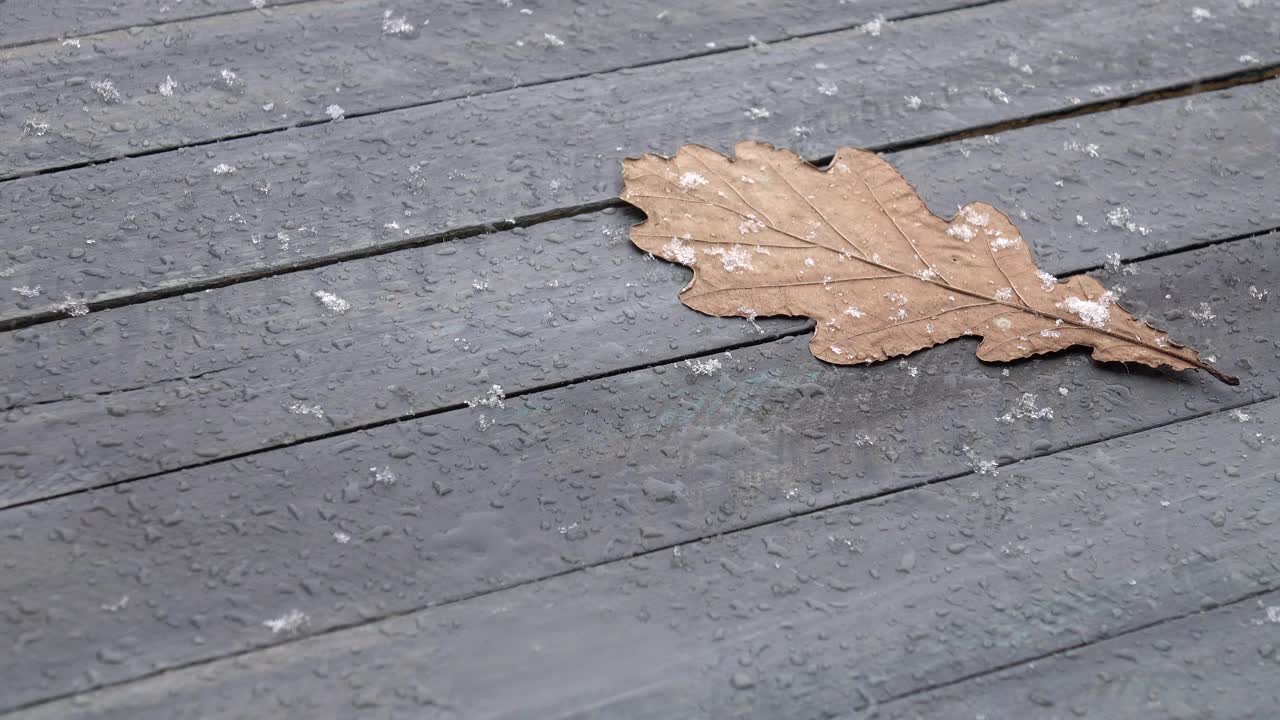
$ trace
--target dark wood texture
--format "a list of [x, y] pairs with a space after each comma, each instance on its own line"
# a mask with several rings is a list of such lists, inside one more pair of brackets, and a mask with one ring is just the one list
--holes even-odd
[[[297, 610], [311, 619], [301, 633], [319, 632], [774, 520], [799, 512], [954, 476], [986, 462], [1008, 462], [1089, 443], [1275, 395], [1280, 391], [1280, 315], [1247, 289], [1265, 282], [1280, 261], [1280, 238], [1268, 235], [1139, 263], [1126, 280], [1125, 304], [1139, 313], [1158, 312], [1178, 336], [1229, 361], [1246, 379], [1234, 390], [1201, 375], [1166, 376], [1096, 367], [1079, 357], [1046, 358], [1001, 369], [975, 360], [972, 343], [955, 342], [906, 361], [869, 367], [835, 367], [816, 362], [800, 339], [734, 351], [714, 376], [699, 376], [680, 363], [508, 400], [504, 408], [470, 408], [5, 511], [0, 522], [13, 529], [0, 562], [0, 596], [16, 598], [8, 630], [25, 650], [0, 670], [21, 702], [142, 675], [152, 669], [272, 644], [288, 637], [267, 631], [261, 623]], [[1052, 420], [1000, 419], [1025, 400], [1053, 408]], [[1178, 297], [1210, 301], [1216, 318], [1203, 325], [1180, 308]]]
[[[921, 689], [1250, 596], [1280, 586], [1273, 563], [1280, 532], [1273, 503], [1280, 446], [1256, 431], [1280, 421], [1280, 403], [1248, 406], [1249, 423], [1223, 413], [1012, 465], [996, 475], [975, 475], [660, 551], [469, 601], [295, 643], [42, 708], [29, 718], [243, 718], [268, 713], [303, 717], [580, 718], [816, 718], [861, 711]], [[1235, 652], [1251, 674], [1254, 695], [1203, 696], [1197, 707], [1225, 709], [1202, 717], [1237, 717], [1265, 696], [1256, 686], [1275, 664], [1258, 636]], [[1133, 682], [1155, 684], [1169, 671], [1169, 662], [1127, 667]], [[1069, 692], [1100, 666], [1084, 664], [1049, 696], [1082, 702]], [[993, 707], [1036, 710], [1007, 685]], [[1119, 716], [1141, 717], [1143, 692], [1122, 695]], [[1238, 634], [1204, 639], [1225, 650]], [[1266, 609], [1252, 607], [1248, 619], [1267, 623]], [[924, 717], [974, 717], [944, 712]], [[804, 477], [798, 467], [784, 483]], [[1035, 712], [1004, 717], [1049, 717]]]
[[[707, 318], [677, 305], [674, 294], [688, 280], [685, 270], [648, 259], [625, 240], [633, 212], [607, 212], [541, 224], [527, 230], [476, 237], [97, 313], [0, 335], [0, 387], [9, 408], [0, 462], [16, 479], [0, 488], [0, 504], [11, 504], [460, 405], [497, 383], [508, 393], [680, 358], [807, 327], [795, 320], [761, 321], [758, 329], [741, 320]], [[1269, 83], [1195, 97], [1190, 107], [1181, 99], [1018, 130], [991, 138], [922, 148], [889, 155], [937, 212], [948, 214], [965, 202], [984, 199], [1008, 210], [1049, 272], [1066, 273], [1103, 264], [1112, 252], [1127, 258], [1182, 248], [1280, 226], [1280, 188], [1274, 181], [1274, 158], [1253, 149], [1279, 142], [1280, 85]], [[352, 305], [343, 315], [327, 310], [313, 294], [330, 291]], [[1152, 309], [1190, 311], [1198, 306], [1190, 300]], [[1123, 209], [1135, 230], [1108, 223]], [[323, 409], [324, 416], [289, 411], [299, 404]]]
[[[1274, 3], [1227, 0], [908, 0], [653, 3], [534, 0], [403, 3], [186, 0], [0, 3], [0, 307], [0, 720], [47, 718], [894, 718], [1271, 718], [1276, 702], [1272, 629], [1280, 619], [1275, 497], [1280, 477], [1280, 322], [1273, 283], [1280, 260], [1280, 11]], [[634, 250], [625, 233], [640, 216], [617, 202], [620, 158], [697, 141], [723, 150], [752, 137], [795, 148], [816, 161], [845, 144], [882, 150], [940, 215], [977, 200], [1008, 210], [1047, 271], [1094, 273], [1134, 310], [1243, 380], [1231, 388], [1204, 375], [1093, 365], [1082, 352], [986, 366], [966, 340], [872, 367], [830, 367], [809, 355], [805, 320], [705, 318], [677, 303], [688, 272]]]
[[[1027, 0], [926, 17], [889, 26], [877, 38], [855, 30], [708, 57], [386, 113], [0, 184], [0, 224], [13, 229], [0, 264], [11, 286], [42, 287], [40, 297], [0, 293], [0, 324], [62, 317], [56, 308], [68, 297], [96, 304], [141, 299], [151, 292], [172, 293], [434, 239], [515, 219], [523, 221], [614, 198], [620, 188], [619, 159], [646, 151], [670, 152], [685, 141], [725, 148], [744, 137], [768, 140], [818, 158], [840, 145], [873, 146], [905, 142], [1075, 107], [1080, 103], [1194, 82], [1212, 75], [1259, 67], [1237, 59], [1251, 52], [1264, 62], [1280, 61], [1280, 15], [1273, 8], [1225, 9], [1213, 22], [1193, 22], [1191, 2], [1159, 3], [1138, 14], [1110, 0], [1073, 3]], [[1097, 143], [1102, 161], [1137, 163], [1123, 148], [1079, 137], [1082, 149]], [[834, 96], [819, 91], [826, 80], [837, 86]], [[214, 174], [220, 165], [237, 168], [235, 173]]]
[[924, 718], [997, 717], [1038, 718], [1081, 717], [1114, 720], [1156, 718], [1200, 718], [1262, 720], [1272, 717], [1280, 700], [1280, 687], [1276, 683], [1276, 623], [1280, 621], [1280, 593], [1265, 593], [1207, 612], [1189, 614], [1176, 620], [1031, 663], [944, 690], [879, 708], [876, 717], [897, 720]]
[[[0, 135], [0, 179], [74, 165], [330, 120], [331, 105], [355, 116], [711, 53], [800, 35], [853, 27], [882, 15], [899, 18], [985, 3], [981, 0], [869, 0], [832, 13], [828, 0], [695, 0], [661, 11], [646, 3], [606, 0], [588, 5], [566, 0], [532, 4], [487, 0], [435, 0], [393, 6], [379, 0], [345, 0], [291, 4], [260, 13], [232, 13], [81, 38], [78, 47], [54, 42], [0, 51], [0, 76], [6, 77], [6, 111], [13, 131]], [[50, 126], [40, 133], [21, 131], [28, 117]], [[115, 94], [93, 85], [110, 80]]]
[[0, 3], [0, 49], [55, 40], [77, 39], [85, 35], [227, 13], [252, 11], [258, 4], [264, 9], [306, 0], [104, 0], [98, 2], [86, 2], [82, 0], [6, 0]]

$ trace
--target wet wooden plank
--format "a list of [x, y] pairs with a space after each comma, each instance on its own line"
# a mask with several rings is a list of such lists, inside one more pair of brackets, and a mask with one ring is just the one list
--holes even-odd
[[108, 0], [104, 2], [85, 2], [81, 0], [40, 0], [36, 2], [11, 1], [0, 4], [0, 49], [54, 40], [75, 40], [80, 36], [148, 25], [167, 23], [225, 13], [273, 7], [292, 3], [300, 0], [180, 0], [164, 2], [153, 0]]
[[[685, 545], [671, 537], [655, 552], [499, 593], [147, 679], [18, 714], [23, 718], [233, 718], [265, 711], [326, 719], [362, 715], [450, 717], [815, 718], [863, 710], [919, 690], [1108, 637], [1278, 588], [1274, 557], [1280, 534], [1272, 501], [1280, 457], [1280, 401], [1245, 407], [1249, 420], [1222, 413], [1002, 467], [998, 476], [977, 474]], [[1200, 644], [1249, 668], [1255, 689], [1261, 660], [1272, 674], [1271, 644], [1258, 634], [1267, 611], [1250, 606], [1253, 639], [1230, 655], [1229, 636], [1199, 636]], [[1085, 702], [1071, 690], [1098, 685], [1097, 669], [1133, 664], [1124, 654], [1101, 664], [1076, 663], [1074, 672], [1041, 676], [1050, 698]], [[996, 709], [990, 717], [1039, 717], [1012, 682], [983, 698]], [[323, 624], [332, 607], [323, 605], [311, 612], [274, 618], [281, 636]], [[1150, 685], [1113, 696], [1122, 715], [1159, 700]], [[724, 475], [700, 474], [676, 491], [681, 500]], [[586, 524], [608, 526], [633, 509], [617, 505]], [[371, 583], [353, 588], [345, 602], [368, 606]], [[304, 560], [311, 563], [348, 552], [331, 543]], [[282, 579], [248, 560], [243, 577], [262, 574]], [[306, 607], [312, 598], [300, 593], [281, 606]], [[790, 470], [787, 482], [802, 482], [811, 466]], [[1166, 659], [1142, 668], [1159, 673], [1172, 664]], [[239, 587], [248, 605], [262, 595]], [[137, 651], [132, 647], [117, 657], [127, 664]], [[926, 432], [911, 432], [911, 440], [928, 443]], [[1184, 648], [1196, 635], [1175, 635]], [[184, 611], [167, 619], [182, 626]], [[209, 627], [187, 630], [208, 638]], [[1020, 706], [1033, 712], [1001, 714]], [[1170, 651], [1156, 643], [1150, 655]]]
[[[706, 318], [679, 305], [675, 295], [689, 278], [685, 269], [650, 260], [627, 243], [626, 230], [636, 213], [597, 213], [507, 233], [476, 237], [99, 313], [0, 335], [0, 395], [8, 407], [0, 466], [15, 479], [0, 486], [0, 505], [36, 499], [462, 404], [497, 384], [510, 393], [710, 351], [807, 327], [800, 322]], [[1126, 258], [1280, 226], [1280, 186], [1271, 181], [1273, 158], [1255, 150], [1279, 142], [1280, 83], [1269, 83], [1183, 99], [1012, 131], [999, 137], [913, 150], [889, 155], [940, 214], [972, 200], [990, 201], [1011, 213], [1048, 271], [1061, 273], [1103, 264], [1112, 253]], [[351, 305], [342, 315], [326, 309], [314, 293], [330, 292]], [[1195, 296], [1153, 307], [1186, 313], [1197, 308]]]
[[182, 146], [330, 120], [335, 107], [354, 116], [748, 46], [809, 33], [851, 28], [884, 14], [898, 18], [983, 3], [979, 0], [871, 0], [838, 10], [824, 0], [790, 0], [773, 4], [752, 0], [701, 0], [665, 10], [650, 3], [607, 0], [587, 6], [566, 0], [530, 4], [475, 0], [390, 5], [380, 0], [347, 0], [287, 5], [262, 12], [237, 13], [78, 38], [79, 46], [53, 42], [0, 51], [0, 74], [6, 78], [6, 111], [12, 131], [0, 135], [0, 179]]
[[[620, 158], [649, 150], [667, 152], [687, 141], [725, 148], [744, 137], [768, 140], [821, 158], [839, 144], [873, 146], [923, 138], [1073, 106], [1080, 101], [1136, 93], [1254, 66], [1238, 59], [1251, 52], [1264, 63], [1280, 59], [1280, 48], [1272, 48], [1280, 13], [1270, 5], [1225, 9], [1211, 22], [1193, 22], [1191, 0], [1164, 3], [1139, 13], [1103, 0], [1080, 3], [1034, 0], [1014, 5], [1000, 4], [889, 25], [878, 37], [851, 31], [745, 51], [332, 123], [0, 184], [0, 224], [15, 229], [0, 260], [0, 272], [9, 273], [0, 298], [0, 324], [56, 318], [63, 301], [124, 302], [157, 291], [174, 293], [219, 280], [249, 277], [419, 241], [426, 237], [609, 199], [618, 193]], [[1123, 161], [1126, 150], [1093, 139], [1102, 149], [1102, 162]], [[27, 298], [12, 287], [41, 288], [41, 295]]]
[[[1095, 367], [1081, 356], [1045, 358], [1004, 368], [978, 363], [971, 342], [954, 342], [896, 364], [838, 368], [813, 361], [802, 338], [734, 351], [711, 376], [677, 363], [379, 428], [0, 512], [0, 596], [7, 599], [3, 620], [21, 650], [0, 658], [12, 706], [289, 639], [263, 623], [305, 615], [297, 634], [316, 633], [510, 586], [579, 567], [672, 547], [713, 535], [1117, 436], [1276, 395], [1280, 388], [1280, 320], [1267, 291], [1280, 253], [1274, 236], [1228, 243], [1144, 262], [1125, 277], [1125, 303], [1139, 313], [1153, 313], [1174, 332], [1245, 376], [1238, 389], [1204, 378]], [[1133, 456], [1187, 470], [1189, 487], [1222, 494], [1193, 498], [1168, 532], [1222, 533], [1241, 545], [1218, 550], [1213, 539], [1177, 541], [1179, 564], [1164, 580], [1186, 578], [1180, 557], [1212, 574], [1222, 565], [1209, 559], [1267, 557], [1254, 534], [1230, 535], [1251, 504], [1227, 466], [1266, 461], [1271, 445], [1242, 461], [1229, 443], [1270, 429], [1224, 416], [1212, 425], [1224, 440], [1213, 448], [1192, 442], [1196, 460], [1136, 450]], [[943, 545], [969, 543], [994, 572], [1040, 546], [1037, 533], [1091, 532], [1085, 517], [1116, 518], [1092, 511], [1066, 527], [1060, 506], [1026, 520], [1036, 533], [1013, 531], [1001, 521], [1003, 503], [973, 505], [975, 527], [948, 532], [918, 551], [917, 589], [945, 602], [933, 564], [953, 556], [935, 552]], [[1097, 476], [1061, 492], [1061, 500], [1119, 512], [1119, 493], [1137, 487], [1143, 511], [1158, 512], [1160, 500], [1184, 502], [1185, 488], [1158, 494], [1146, 465], [1109, 461], [1105, 452]], [[1130, 536], [1099, 534], [1081, 564], [1101, 553], [1127, 572], [1157, 573], [1150, 538], [1163, 537], [1164, 525], [1135, 526], [1136, 517], [1119, 516]], [[1049, 493], [1011, 469], [967, 481], [956, 502], [1024, 490], [1031, 506]], [[1062, 634], [1050, 611], [1071, 596], [1053, 591], [1016, 607], [1052, 638]], [[909, 542], [889, 532], [881, 559], [857, 567], [894, 579]], [[1195, 602], [1208, 577], [1197, 576], [1143, 609]], [[886, 613], [900, 613], [910, 598], [868, 586], [862, 598]], [[900, 639], [904, 630], [858, 611], [848, 617]], [[820, 583], [793, 595], [786, 584], [778, 597], [826, 602]], [[951, 623], [930, 607], [909, 624]], [[1207, 301], [1215, 317], [1201, 321], [1184, 311]], [[669, 606], [645, 602], [650, 618], [660, 627]], [[1230, 505], [1222, 531], [1203, 516]], [[1052, 583], [1063, 571], [1050, 566], [1031, 589]], [[1052, 408], [1052, 418], [1029, 419], [1027, 408]], [[919, 508], [922, 523], [952, 509]], [[573, 631], [606, 642], [586, 621]], [[610, 594], [598, 588], [587, 594], [604, 603]], [[1225, 572], [1223, 592], [1241, 579]], [[616, 618], [640, 617], [624, 606]], [[782, 633], [781, 613], [768, 623]], [[821, 541], [810, 527], [798, 535]], [[722, 677], [706, 687], [728, 689]], [[866, 517], [886, 517], [878, 505]], [[757, 602], [744, 595], [744, 613]]]
[[1270, 716], [1280, 701], [1280, 691], [1275, 682], [1278, 634], [1274, 623], [1280, 621], [1280, 593], [1269, 593], [1116, 638], [922, 696], [880, 707], [877, 716], [889, 720], [940, 717], [1072, 717], [1117, 720], [1158, 717], [1179, 718], [1262, 719]]

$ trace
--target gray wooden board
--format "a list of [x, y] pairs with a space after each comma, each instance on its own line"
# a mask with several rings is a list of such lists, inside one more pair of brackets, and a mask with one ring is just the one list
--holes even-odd
[[[0, 51], [0, 76], [6, 77], [4, 133], [0, 133], [0, 178], [331, 119], [327, 109], [334, 104], [353, 116], [713, 52], [718, 49], [789, 38], [795, 35], [851, 27], [885, 13], [899, 18], [973, 4], [980, 0], [870, 0], [834, 12], [830, 0], [695, 0], [669, 8], [628, 0], [604, 0], [587, 5], [569, 0], [505, 4], [495, 0], [443, 0], [395, 5], [378, 0], [348, 0], [283, 6], [266, 12], [236, 13], [80, 38], [80, 47], [54, 42]], [[92, 85], [103, 80], [112, 81], [115, 95]], [[49, 127], [38, 132], [26, 124], [29, 119]], [[167, 95], [158, 89], [172, 79]]]
[[[619, 159], [651, 150], [670, 153], [681, 143], [694, 141], [725, 148], [746, 137], [768, 140], [820, 158], [841, 144], [868, 146], [912, 140], [1073, 106], [1074, 102], [1145, 91], [1253, 66], [1238, 59], [1251, 53], [1265, 63], [1280, 60], [1280, 9], [1269, 3], [1246, 10], [1224, 5], [1211, 21], [1193, 22], [1191, 0], [1161, 3], [1140, 13], [1107, 0], [1082, 3], [1030, 0], [938, 15], [891, 25], [876, 38], [864, 33], [840, 33], [749, 50], [326, 124], [0, 184], [0, 225], [11, 230], [0, 258], [0, 272], [8, 274], [0, 296], [0, 324], [50, 315], [67, 297], [94, 302], [130, 298], [145, 292], [287, 268], [449, 231], [613, 198], [620, 188]], [[1101, 162], [1137, 162], [1124, 148], [1081, 137], [1082, 148], [1098, 143]], [[42, 294], [30, 299], [8, 288], [40, 286]], [[825, 80], [837, 85], [834, 96], [819, 91]], [[217, 175], [213, 169], [225, 164], [237, 172]], [[1259, 215], [1274, 215], [1274, 206], [1262, 206]]]
[[[508, 393], [709, 351], [805, 327], [796, 320], [760, 321], [761, 334], [744, 320], [707, 318], [679, 305], [675, 294], [687, 281], [687, 270], [646, 258], [628, 244], [625, 231], [635, 212], [593, 214], [501, 234], [477, 237], [97, 313], [0, 335], [0, 394], [7, 409], [0, 458], [2, 506], [464, 403], [498, 383]], [[889, 156], [941, 214], [971, 200], [989, 200], [1014, 215], [1047, 271], [1061, 273], [1104, 263], [1109, 252], [1128, 257], [1280, 226], [1280, 184], [1275, 180], [1274, 156], [1256, 150], [1279, 141], [1280, 83], [1269, 83], [1017, 130], [994, 138], [906, 151]], [[344, 315], [327, 311], [312, 293], [330, 291], [352, 305]], [[1152, 306], [1156, 312], [1196, 310], [1199, 298], [1184, 293], [1176, 301]], [[1122, 209], [1134, 230], [1107, 221]]]
[[[6, 705], [20, 704], [284, 640], [262, 624], [297, 611], [310, 618], [302, 632], [313, 633], [457, 599], [558, 573], [965, 472], [970, 468], [1052, 452], [1275, 396], [1280, 387], [1280, 320], [1270, 296], [1255, 298], [1275, 275], [1280, 236], [1237, 241], [1139, 263], [1127, 282], [1126, 303], [1138, 312], [1161, 314], [1174, 333], [1246, 373], [1241, 387], [1231, 388], [1201, 375], [1174, 375], [1096, 367], [1081, 356], [1044, 358], [1003, 368], [977, 362], [971, 341], [951, 343], [899, 362], [867, 367], [830, 367], [812, 359], [802, 338], [734, 351], [712, 376], [699, 376], [682, 364], [663, 366], [506, 400], [505, 407], [468, 408], [0, 512], [0, 624], [16, 651], [0, 657]], [[1215, 317], [1203, 324], [1181, 309], [1208, 301]], [[1052, 419], [1028, 419], [1027, 404], [1052, 408]], [[872, 595], [884, 607], [900, 608], [901, 597]], [[609, 633], [583, 625], [584, 634], [603, 638]], [[987, 542], [990, 533], [980, 529], [970, 542]], [[1134, 464], [1117, 465], [1133, 482]], [[886, 544], [904, 552], [900, 537]]]
[[[1275, 557], [1280, 541], [1280, 518], [1273, 502], [1280, 479], [1280, 400], [1246, 407], [1248, 422], [1226, 412], [1015, 464], [994, 475], [975, 475], [682, 545], [506, 591], [148, 679], [18, 715], [25, 718], [411, 717], [416, 718], [845, 718], [871, 704], [1280, 586]], [[145, 593], [129, 600], [192, 637], [210, 638], [213, 613], [194, 626]], [[365, 605], [380, 584], [397, 585], [414, 562], [401, 562], [389, 576], [353, 586], [341, 604]], [[653, 500], [630, 490], [589, 525], [614, 525]], [[289, 583], [263, 559], [242, 558], [241, 583], [258, 574], [282, 593]], [[248, 609], [263, 593], [238, 586], [245, 631], [277, 641]], [[683, 484], [670, 511], [724, 475], [699, 472]], [[774, 466], [778, 489], [813, 478], [802, 467]], [[331, 543], [309, 547], [312, 566], [355, 550]], [[743, 437], [731, 463], [742, 471], [759, 448]], [[328, 606], [307, 610], [298, 633], [326, 623]], [[131, 663], [144, 642], [140, 627], [131, 646], [110, 655], [121, 664]], [[277, 516], [271, 537], [288, 538], [300, 522]], [[191, 547], [184, 562], [212, 567], [206, 548]], [[308, 608], [314, 599], [296, 589], [281, 607]], [[104, 610], [80, 621], [87, 624], [129, 623]], [[671, 480], [676, 470], [668, 460], [650, 471]], [[24, 655], [40, 658], [37, 638]], [[804, 506], [805, 486], [789, 512]], [[180, 524], [158, 535], [181, 535]], [[735, 477], [747, 493], [751, 478]], [[252, 538], [230, 540], [244, 548]]]
[[230, 12], [252, 10], [256, 1], [266, 8], [300, 1], [293, 0], [109, 0], [98, 2], [87, 2], [83, 0], [0, 0], [0, 49], [51, 40], [75, 39], [79, 36], [146, 25], [165, 23]]
[[1280, 660], [1280, 593], [1271, 593], [1163, 624], [932, 693], [882, 706], [874, 717], [897, 720], [933, 718], [1018, 718], [1029, 720], [1068, 718], [1096, 718], [1104, 720], [1163, 718], [1179, 719], [1210, 718], [1217, 720], [1271, 720], [1280, 704], [1280, 685], [1276, 681]]

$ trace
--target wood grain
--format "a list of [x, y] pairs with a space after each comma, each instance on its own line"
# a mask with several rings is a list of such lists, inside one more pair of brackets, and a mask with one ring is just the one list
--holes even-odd
[[[799, 321], [712, 319], [682, 308], [674, 297], [689, 275], [638, 253], [625, 238], [638, 214], [605, 212], [538, 225], [529, 229], [450, 242], [98, 313], [0, 335], [0, 394], [7, 409], [0, 468], [14, 480], [0, 485], [0, 504], [8, 505], [460, 405], [498, 384], [510, 393], [648, 365], [800, 330]], [[1280, 187], [1267, 179], [1275, 173], [1271, 157], [1254, 149], [1280, 140], [1273, 113], [1280, 112], [1280, 84], [1269, 83], [1194, 98], [1191, 111], [1182, 99], [1028, 128], [990, 138], [912, 150], [888, 155], [939, 214], [976, 199], [1007, 208], [1045, 269], [1061, 274], [1151, 252], [1164, 252], [1280, 226]], [[1175, 300], [1150, 305], [1153, 312], [1193, 312], [1199, 303], [1189, 291]], [[342, 315], [326, 309], [315, 292], [332, 292], [352, 306]], [[1121, 271], [1109, 282], [1131, 285]], [[1079, 148], [1097, 145], [1098, 158]]]
[[[0, 51], [0, 74], [6, 78], [6, 132], [0, 135], [0, 179], [327, 121], [334, 106], [352, 117], [723, 51], [818, 32], [851, 28], [884, 14], [897, 19], [984, 3], [980, 0], [869, 0], [834, 13], [826, 0], [797, 0], [763, 3], [753, 0], [697, 0], [664, 10], [649, 3], [603, 0], [588, 7], [566, 0], [532, 4], [477, 0], [390, 4], [376, 0], [334, 0], [287, 4], [256, 13], [245, 0], [240, 12], [76, 38], [73, 44], [51, 42]], [[113, 90], [100, 89], [103, 81], [111, 81]]]
[[1066, 652], [938, 691], [880, 707], [876, 716], [888, 720], [935, 717], [1093, 717], [1116, 719], [1160, 717], [1179, 718], [1207, 717], [1263, 720], [1270, 715], [1280, 698], [1275, 682], [1275, 618], [1280, 611], [1280, 593], [1266, 593], [1201, 613], [1197, 613], [1070, 652]]
[[[855, 30], [754, 49], [505, 92], [122, 161], [0, 184], [0, 224], [14, 229], [0, 258], [0, 271], [10, 273], [0, 295], [0, 325], [62, 318], [58, 307], [68, 298], [93, 303], [136, 301], [156, 292], [174, 293], [436, 239], [517, 219], [524, 223], [564, 209], [613, 199], [620, 188], [619, 160], [645, 151], [670, 152], [681, 143], [698, 142], [723, 149], [739, 140], [755, 137], [820, 158], [840, 145], [873, 146], [905, 142], [1070, 108], [1081, 102], [1130, 95], [1255, 67], [1237, 58], [1251, 52], [1263, 63], [1280, 61], [1266, 49], [1280, 33], [1280, 11], [1270, 5], [1223, 10], [1213, 22], [1193, 22], [1190, 0], [1158, 4], [1139, 14], [1106, 0], [1077, 3], [1031, 0], [927, 17], [891, 25], [876, 38]], [[1083, 153], [1096, 143], [1102, 163], [1137, 164], [1126, 148], [1095, 138], [1074, 138]], [[29, 298], [8, 288], [40, 286], [43, 294]], [[828, 81], [837, 87], [834, 95], [820, 91]], [[1092, 29], [1083, 45], [1079, 28]]]
[[264, 9], [297, 2], [301, 0], [172, 0], [165, 2], [150, 0], [110, 0], [94, 3], [77, 0], [40, 0], [36, 2], [18, 2], [12, 0], [0, 4], [0, 48], [10, 48], [54, 40], [59, 42], [85, 35], [173, 22], [233, 12], [248, 12], [260, 4]]
[[[657, 551], [495, 594], [174, 672], [19, 714], [23, 718], [240, 718], [263, 712], [322, 718], [361, 716], [467, 718], [570, 717], [819, 718], [872, 710], [880, 703], [929, 687], [1082, 645], [1278, 588], [1273, 559], [1280, 532], [1272, 502], [1280, 451], [1271, 436], [1280, 420], [1280, 401], [1245, 407], [1248, 423], [1223, 413], [1018, 463], [991, 475], [973, 475], [685, 545], [668, 536]], [[1266, 609], [1243, 601], [1237, 609], [1088, 648], [1074, 661], [1055, 662], [1028, 677], [970, 690], [968, 702], [939, 700], [889, 717], [972, 717], [969, 709], [1023, 710], [1007, 717], [1068, 717], [1076, 706], [1099, 708], [1106, 717], [1149, 717], [1152, 707], [1214, 709], [1213, 717], [1249, 717], [1274, 670]], [[1234, 659], [1229, 665], [1186, 668], [1171, 653]], [[613, 524], [631, 508], [619, 505], [589, 522], [592, 527]], [[700, 475], [681, 486], [679, 503], [716, 476]], [[335, 611], [321, 605], [308, 613], [313, 627]], [[1221, 630], [1197, 644], [1187, 626]], [[1144, 663], [1106, 653], [1114, 647], [1131, 648]], [[352, 588], [351, 604], [368, 605], [367, 590]], [[299, 594], [280, 605], [309, 607], [311, 598]], [[795, 482], [814, 477], [805, 467], [789, 470]], [[1100, 682], [1099, 671], [1121, 672], [1117, 683]], [[1234, 644], [1247, 627], [1252, 639]], [[1150, 637], [1150, 649], [1132, 646]]]
[[[901, 364], [838, 368], [814, 361], [799, 337], [717, 356], [721, 369], [707, 376], [680, 362], [507, 400], [502, 407], [477, 406], [0, 512], [0, 597], [11, 599], [1, 620], [22, 651], [0, 657], [11, 706], [275, 643], [293, 636], [262, 625], [297, 611], [310, 619], [296, 634], [316, 633], [483, 593], [582, 567], [669, 548], [802, 513], [1175, 422], [1280, 393], [1280, 314], [1249, 290], [1267, 288], [1280, 248], [1274, 236], [1228, 243], [1139, 263], [1126, 280], [1125, 304], [1140, 315], [1160, 311], [1179, 338], [1205, 345], [1247, 377], [1235, 390], [1199, 375], [1177, 377], [1096, 367], [1080, 356], [1047, 358], [1003, 368], [981, 365], [965, 342], [952, 343]], [[1223, 490], [1219, 469], [1241, 462], [1233, 453], [1212, 466], [1144, 449], [1132, 455], [1186, 470], [1186, 483], [1213, 488], [1220, 504], [1246, 491]], [[1120, 562], [1139, 548], [1152, 573], [1147, 535], [1098, 537], [1098, 552]], [[1132, 457], [1106, 466], [1118, 492], [1154, 480]], [[1250, 534], [1212, 557], [1266, 557]], [[986, 543], [998, 559], [1005, 544], [984, 527], [946, 543]], [[1215, 533], [1213, 524], [1199, 516], [1172, 519], [1169, 532]], [[996, 493], [1019, 487], [1012, 470], [971, 480]], [[876, 592], [866, 596], [888, 613], [900, 613], [904, 598]], [[1062, 510], [1047, 507], [1027, 523], [1050, 533]], [[1225, 440], [1271, 431], [1248, 423], [1230, 425]], [[1158, 514], [1160, 497], [1143, 494], [1132, 509]], [[1209, 302], [1215, 319], [1203, 324], [1188, 311]], [[1185, 446], [1211, 458], [1228, 447], [1189, 443]], [[612, 635], [583, 624], [573, 631], [603, 641]], [[884, 547], [905, 554], [905, 540], [889, 538]], [[1063, 491], [1064, 502], [1098, 481]], [[1090, 503], [1115, 499], [1101, 487]], [[1070, 526], [1089, 531], [1083, 513]], [[873, 565], [894, 578], [895, 565]], [[1029, 486], [1028, 504], [1044, 493]], [[893, 628], [869, 619], [865, 628]], [[1202, 577], [1185, 588], [1209, 587]], [[1269, 457], [1266, 445], [1250, 463]]]

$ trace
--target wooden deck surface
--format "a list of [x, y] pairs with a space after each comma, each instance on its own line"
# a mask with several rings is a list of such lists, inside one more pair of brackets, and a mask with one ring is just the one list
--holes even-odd
[[[1266, 0], [893, 0], [474, 2], [53, 0], [0, 7], [0, 718], [1103, 718], [1272, 718], [1280, 701], [1280, 284], [1280, 5]], [[640, 214], [619, 203], [620, 159], [696, 141], [724, 151], [746, 138], [792, 147], [819, 164], [842, 144], [882, 151], [940, 215], [976, 200], [1007, 210], [1051, 274], [1090, 273], [1123, 293], [1123, 302], [1242, 379], [1231, 388], [1203, 375], [1098, 365], [1072, 352], [1004, 366], [982, 364], [963, 340], [873, 367], [832, 367], [808, 354], [809, 320], [709, 318], [678, 304], [688, 271], [647, 257], [626, 240]], [[1052, 408], [1051, 417], [1017, 417], [1023, 403]], [[329, 292], [348, 304], [339, 313], [316, 296]]]

